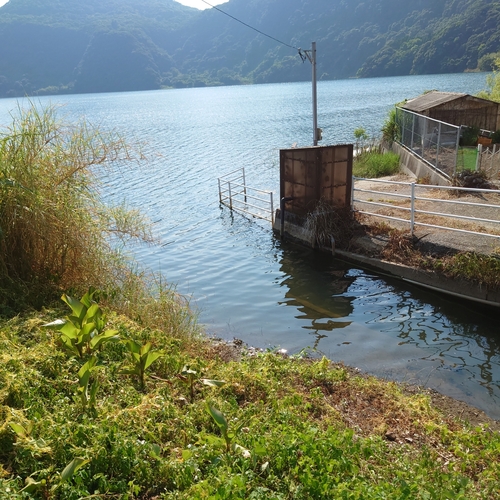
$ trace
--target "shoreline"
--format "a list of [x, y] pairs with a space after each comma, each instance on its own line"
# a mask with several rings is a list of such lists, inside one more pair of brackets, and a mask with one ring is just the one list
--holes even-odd
[[[492, 432], [500, 432], [500, 421], [489, 416], [482, 410], [465, 402], [441, 393], [434, 389], [415, 384], [386, 380], [340, 362], [329, 361], [331, 368], [344, 368], [351, 377], [374, 378], [381, 381], [393, 383], [402, 389], [403, 393], [409, 395], [415, 395], [420, 394], [429, 397], [432, 405], [444, 414], [445, 418], [455, 418], [474, 427], [486, 424]], [[233, 361], [238, 362], [245, 356], [254, 356], [266, 350], [250, 346], [240, 339], [227, 340], [217, 337], [206, 336], [214, 355], [215, 355], [225, 362]], [[275, 354], [286, 357], [291, 357], [285, 352], [278, 350]], [[307, 357], [303, 360], [313, 360], [313, 357]]]

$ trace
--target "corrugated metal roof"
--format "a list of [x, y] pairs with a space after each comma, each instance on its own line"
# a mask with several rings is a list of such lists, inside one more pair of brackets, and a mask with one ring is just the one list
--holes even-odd
[[402, 106], [403, 108], [414, 112], [419, 113], [445, 103], [467, 96], [469, 94], [459, 93], [432, 91], [415, 98], [408, 101]]

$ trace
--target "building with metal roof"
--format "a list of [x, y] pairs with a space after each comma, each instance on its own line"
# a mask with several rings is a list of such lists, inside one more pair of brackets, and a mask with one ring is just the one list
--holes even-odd
[[500, 129], [500, 104], [492, 101], [472, 96], [468, 94], [447, 92], [432, 91], [407, 101], [401, 106], [402, 108], [427, 117], [457, 126], [477, 127], [484, 130], [495, 131]]

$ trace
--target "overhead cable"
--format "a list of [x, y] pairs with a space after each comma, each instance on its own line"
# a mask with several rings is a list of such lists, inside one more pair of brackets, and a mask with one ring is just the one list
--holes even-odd
[[200, 0], [212, 8], [222, 13], [236, 21], [253, 30], [283, 45], [296, 50], [300, 53], [299, 54], [303, 61], [305, 60], [303, 54], [302, 56], [303, 51], [299, 48], [286, 43], [263, 32], [246, 23], [231, 15], [217, 7], [211, 4], [205, 0]]

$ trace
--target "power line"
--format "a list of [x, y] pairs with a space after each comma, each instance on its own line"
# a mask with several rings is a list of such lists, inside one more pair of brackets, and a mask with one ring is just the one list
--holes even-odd
[[206, 1], [207, 0], [200, 0], [209, 6], [224, 14], [229, 17], [245, 26], [283, 45], [296, 50], [300, 53], [299, 54], [303, 61], [305, 60], [305, 56], [303, 55], [303, 51], [299, 48], [288, 44], [261, 31], [233, 16]]

